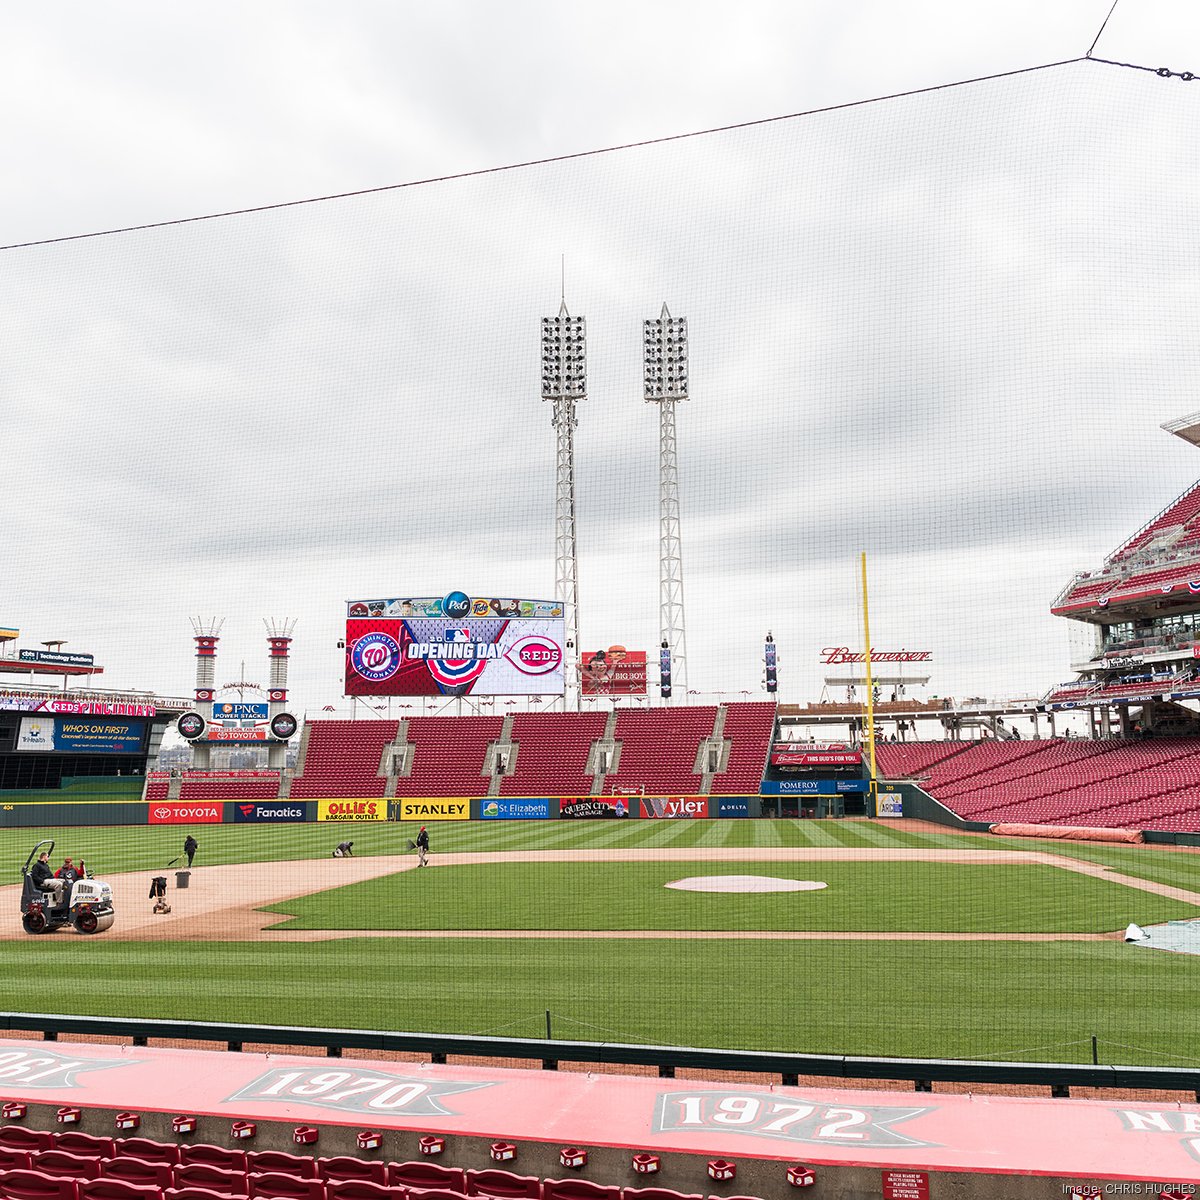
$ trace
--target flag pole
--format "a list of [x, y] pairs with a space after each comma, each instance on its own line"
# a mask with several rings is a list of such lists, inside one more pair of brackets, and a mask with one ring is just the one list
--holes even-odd
[[871, 817], [877, 816], [876, 777], [876, 750], [874, 708], [874, 691], [872, 671], [872, 655], [869, 616], [866, 553], [861, 552], [862, 605], [865, 648], [865, 669], [867, 700], [867, 727], [866, 732], [869, 755], [869, 784], [871, 799]]

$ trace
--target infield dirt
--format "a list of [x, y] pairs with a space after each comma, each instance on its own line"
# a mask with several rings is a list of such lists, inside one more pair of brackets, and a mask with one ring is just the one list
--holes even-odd
[[[103, 937], [110, 941], [316, 941], [350, 937], [555, 938], [844, 940], [1065, 941], [1121, 939], [1121, 931], [1098, 933], [942, 932], [720, 931], [434, 930], [273, 930], [287, 915], [258, 910], [313, 893], [417, 868], [416, 858], [410, 855], [270, 862], [193, 868], [187, 889], [169, 888], [170, 914], [153, 915], [147, 893], [154, 870], [106, 876], [114, 892], [118, 920]], [[1093, 863], [1040, 851], [953, 850], [844, 848], [688, 849], [533, 851], [518, 856], [526, 861], [821, 862], [870, 861], [930, 861], [967, 864], [1037, 864], [1101, 878], [1139, 890], [1200, 906], [1200, 893], [1128, 876]], [[513, 861], [513, 854], [465, 853], [430, 856], [432, 868]], [[0, 903], [15, 917], [0, 934], [0, 941], [27, 937], [19, 926], [19, 887], [0, 887]], [[61, 930], [55, 938], [80, 936]]]

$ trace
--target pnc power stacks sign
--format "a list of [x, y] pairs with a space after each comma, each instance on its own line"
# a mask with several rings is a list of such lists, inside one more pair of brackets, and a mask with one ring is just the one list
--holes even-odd
[[348, 601], [345, 640], [345, 695], [352, 696], [562, 695], [565, 689], [564, 620], [562, 602], [466, 596], [462, 591], [443, 596]]

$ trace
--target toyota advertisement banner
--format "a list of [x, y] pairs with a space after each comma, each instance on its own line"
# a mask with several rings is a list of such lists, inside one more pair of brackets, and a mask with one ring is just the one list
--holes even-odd
[[[382, 602], [349, 601], [345, 640], [345, 695], [361, 696], [563, 695], [565, 688], [565, 638], [561, 604], [557, 602], [473, 599], [456, 591], [436, 601], [421, 598]], [[390, 615], [397, 605], [400, 611], [427, 612], [436, 607], [442, 615]], [[386, 611], [376, 616], [374, 609], [382, 605]], [[370, 615], [357, 615], [366, 608]]]

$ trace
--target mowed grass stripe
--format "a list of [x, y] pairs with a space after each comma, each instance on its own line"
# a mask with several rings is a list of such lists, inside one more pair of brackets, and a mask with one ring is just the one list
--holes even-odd
[[[722, 943], [716, 953], [697, 953], [695, 947], [612, 939], [591, 940], [391, 942], [367, 938], [306, 944], [210, 943], [180, 945], [55, 938], [0, 945], [0, 1004], [6, 1010], [230, 1022], [543, 1036], [547, 1008], [557, 1032], [603, 1040], [809, 1053], [1087, 1062], [1095, 1034], [1102, 1062], [1184, 1066], [1200, 1062], [1200, 1029], [1194, 1019], [1196, 960], [1112, 943]], [[83, 972], [90, 986], [48, 991], [29, 987], [29, 980], [76, 978]]]
[[[410, 871], [318, 892], [267, 907], [290, 918], [277, 927], [286, 930], [576, 930], [746, 931], [1100, 933], [1123, 929], [1130, 920], [1143, 924], [1200, 917], [1200, 908], [1090, 876], [1068, 873], [1045, 864], [969, 865], [920, 861], [735, 862], [660, 862], [656, 861], [512, 861], [441, 866], [429, 871]], [[666, 885], [683, 878], [731, 876], [826, 883], [820, 890], [764, 892], [681, 891]]]

